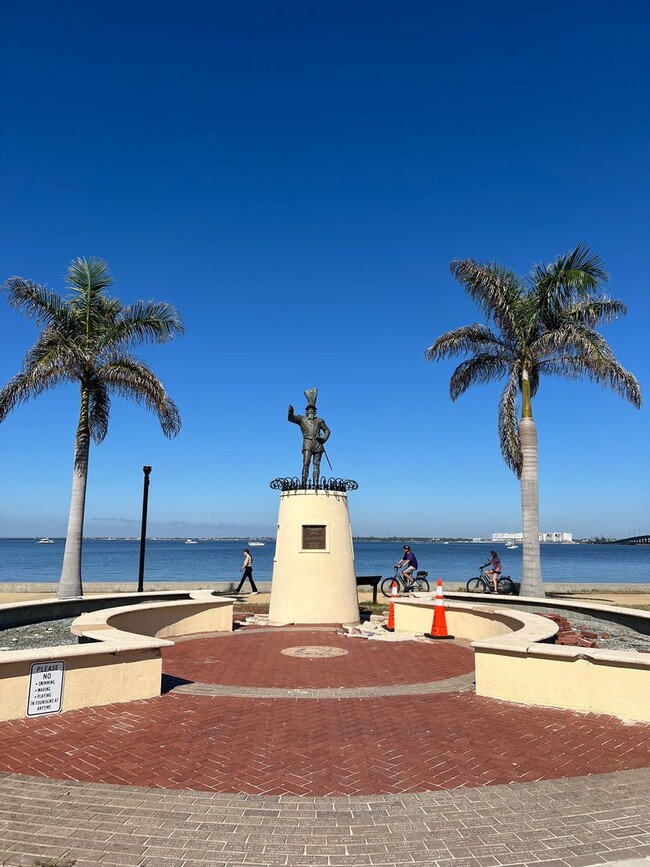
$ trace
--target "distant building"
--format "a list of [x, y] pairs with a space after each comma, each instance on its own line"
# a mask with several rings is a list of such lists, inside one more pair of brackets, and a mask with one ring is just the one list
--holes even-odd
[[[573, 543], [572, 532], [555, 531], [557, 532], [544, 532], [539, 534], [539, 542]], [[498, 543], [519, 542], [523, 542], [523, 533], [492, 533], [492, 542]]]
[[498, 543], [517, 542], [521, 542], [523, 539], [523, 533], [492, 533], [492, 542]]

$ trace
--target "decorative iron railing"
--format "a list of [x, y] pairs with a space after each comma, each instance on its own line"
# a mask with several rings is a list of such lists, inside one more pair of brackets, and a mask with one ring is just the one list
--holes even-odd
[[321, 477], [316, 485], [309, 479], [304, 486], [299, 478], [295, 477], [274, 478], [270, 483], [270, 487], [275, 490], [287, 491], [300, 490], [319, 490], [344, 492], [358, 489], [358, 483], [352, 479], [332, 478]]

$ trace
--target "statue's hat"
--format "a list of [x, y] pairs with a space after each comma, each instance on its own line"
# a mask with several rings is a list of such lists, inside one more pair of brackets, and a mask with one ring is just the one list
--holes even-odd
[[313, 388], [305, 390], [304, 394], [307, 401], [307, 408], [311, 407], [316, 408], [316, 402], [317, 398], [318, 390], [317, 388]]

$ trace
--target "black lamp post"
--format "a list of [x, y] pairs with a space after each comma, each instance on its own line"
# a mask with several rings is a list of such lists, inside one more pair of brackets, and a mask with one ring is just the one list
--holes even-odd
[[138, 581], [138, 592], [143, 592], [146, 535], [148, 500], [149, 478], [152, 468], [151, 466], [143, 466], [144, 479], [142, 513], [139, 568]]

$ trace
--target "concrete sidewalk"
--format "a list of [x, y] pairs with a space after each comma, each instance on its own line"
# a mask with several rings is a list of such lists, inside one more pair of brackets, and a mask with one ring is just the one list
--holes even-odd
[[35, 859], [70, 858], [80, 867], [102, 864], [126, 867], [353, 867], [420, 865], [435, 867], [577, 867], [607, 863], [642, 864], [650, 851], [648, 830], [650, 773], [646, 770], [525, 784], [453, 790], [416, 795], [359, 797], [266, 797], [93, 784], [0, 774], [0, 855], [5, 865], [32, 865]]

